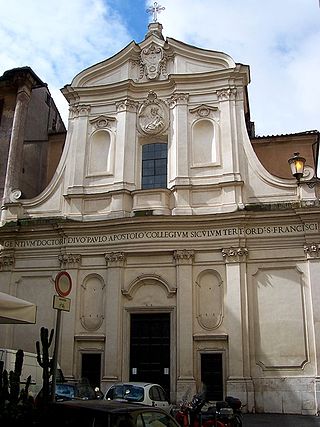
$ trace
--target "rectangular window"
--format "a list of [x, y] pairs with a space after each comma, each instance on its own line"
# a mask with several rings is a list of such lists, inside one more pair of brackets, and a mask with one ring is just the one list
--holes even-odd
[[147, 144], [143, 145], [142, 150], [142, 189], [163, 188], [167, 188], [167, 143], [154, 143], [152, 144]]

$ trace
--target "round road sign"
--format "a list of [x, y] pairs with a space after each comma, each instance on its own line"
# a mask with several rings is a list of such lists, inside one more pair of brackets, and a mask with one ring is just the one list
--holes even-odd
[[55, 279], [55, 287], [56, 291], [61, 297], [65, 297], [69, 295], [71, 291], [72, 285], [72, 281], [70, 276], [67, 272], [63, 271], [62, 271], [57, 274], [57, 275]]

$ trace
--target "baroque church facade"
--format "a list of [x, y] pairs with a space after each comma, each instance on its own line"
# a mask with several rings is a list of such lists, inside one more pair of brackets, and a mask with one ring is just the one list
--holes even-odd
[[116, 55], [81, 72], [62, 91], [70, 105], [68, 132], [60, 163], [49, 185], [33, 199], [11, 199], [2, 205], [0, 236], [0, 290], [37, 303], [37, 325], [3, 325], [0, 334], [0, 346], [33, 351], [41, 326], [55, 328], [56, 311], [52, 307], [55, 278], [60, 271], [67, 271], [72, 280], [71, 310], [62, 314], [59, 362], [67, 379], [87, 376], [104, 390], [116, 381], [150, 381], [162, 384], [170, 394], [171, 400], [176, 401], [205, 387], [209, 400], [221, 400], [226, 394], [241, 398], [248, 411], [316, 414], [319, 406], [320, 265], [319, 204], [309, 180], [313, 175], [311, 166], [300, 182], [271, 175], [259, 162], [248, 137], [248, 105], [247, 89], [250, 79], [248, 66], [237, 63], [228, 55], [191, 46], [171, 38], [163, 39], [161, 23], [150, 23], [145, 39], [139, 44], [132, 42]]

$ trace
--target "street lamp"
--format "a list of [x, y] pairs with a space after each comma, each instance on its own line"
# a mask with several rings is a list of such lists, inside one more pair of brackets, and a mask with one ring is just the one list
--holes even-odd
[[299, 152], [295, 152], [293, 157], [291, 157], [288, 161], [289, 164], [291, 169], [292, 174], [296, 179], [298, 183], [298, 185], [300, 184], [300, 180], [302, 177], [304, 173], [304, 168], [306, 160], [305, 158], [301, 157]]

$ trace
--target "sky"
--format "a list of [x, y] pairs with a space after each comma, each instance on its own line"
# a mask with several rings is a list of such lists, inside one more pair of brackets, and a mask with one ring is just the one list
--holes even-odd
[[[291, 133], [320, 129], [320, 81], [320, 0], [159, 0], [158, 4], [165, 8], [158, 16], [158, 20], [163, 26], [163, 37], [170, 37], [198, 47], [227, 53], [238, 63], [250, 65], [251, 82], [248, 86], [251, 118], [255, 123], [256, 135], [270, 135]], [[144, 39], [151, 16], [145, 11], [155, 1], [133, 0], [0, 0], [0, 75], [12, 68], [28, 66], [46, 83], [66, 125], [68, 116], [68, 104], [59, 90], [65, 85], [71, 83], [73, 77], [86, 68], [112, 56], [133, 40], [139, 43]]]

